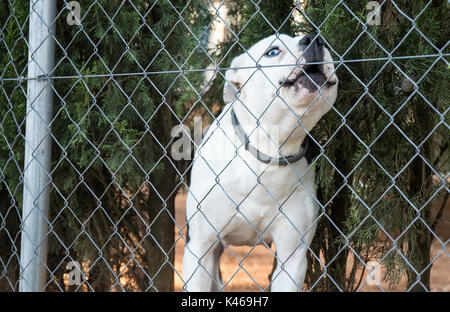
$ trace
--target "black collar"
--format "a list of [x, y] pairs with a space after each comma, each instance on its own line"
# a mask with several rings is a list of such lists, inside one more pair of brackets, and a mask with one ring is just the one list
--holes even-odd
[[250, 144], [249, 139], [241, 125], [235, 113], [233, 108], [231, 108], [231, 116], [232, 122], [235, 132], [237, 136], [241, 141], [245, 143], [245, 149], [255, 156], [261, 162], [273, 165], [278, 165], [285, 166], [289, 164], [297, 161], [304, 157], [307, 153], [309, 144], [307, 139], [305, 139], [300, 148], [299, 152], [296, 154], [278, 158], [274, 158], [261, 152], [252, 145]]

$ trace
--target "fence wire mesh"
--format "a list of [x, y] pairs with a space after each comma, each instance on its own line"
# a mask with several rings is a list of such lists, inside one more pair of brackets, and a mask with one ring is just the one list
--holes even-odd
[[[271, 164], [246, 168], [253, 176], [249, 191], [236, 200], [220, 182], [235, 159], [247, 162], [238, 152], [217, 171], [213, 165], [205, 180], [215, 179], [210, 193], [219, 192], [237, 208], [224, 228], [217, 228], [202, 206], [209, 194], [190, 194], [199, 210], [194, 215], [203, 215], [215, 232], [216, 241], [195, 258], [199, 269], [205, 268], [205, 256], [219, 241], [226, 251], [221, 263], [235, 261], [221, 282], [213, 272], [208, 275], [221, 290], [247, 289], [235, 280], [246, 279], [250, 290], [267, 291], [283, 273], [286, 261], [264, 237], [280, 215], [290, 221], [288, 230], [297, 232], [309, 262], [304, 284], [297, 285], [298, 290], [318, 291], [323, 290], [355, 291], [364, 290], [449, 290], [449, 278], [448, 228], [449, 158], [448, 142], [449, 80], [448, 2], [444, 1], [343, 1], [276, 1], [186, 0], [57, 1], [52, 23], [46, 23], [39, 9], [43, 0], [8, 0], [0, 5], [0, 291], [18, 291], [28, 266], [42, 266], [45, 274], [41, 291], [163, 291], [184, 290], [189, 279], [182, 274], [181, 257], [188, 238], [184, 208], [194, 162], [209, 162], [201, 148], [207, 124], [217, 123], [215, 131], [239, 150], [247, 149], [220, 126], [228, 108], [221, 98], [228, 70], [249, 70], [249, 78], [236, 88], [241, 90], [253, 79], [265, 79], [275, 91], [268, 105], [255, 114], [239, 96], [232, 104], [245, 109], [255, 126], [248, 135], [258, 132], [273, 103], [280, 103], [298, 120], [281, 147], [298, 128], [304, 130], [311, 150], [315, 152], [303, 172], [289, 162], [287, 166], [298, 179], [294, 186], [286, 186], [287, 198], [303, 187], [319, 211], [305, 231], [298, 228], [283, 209], [286, 199], [273, 194], [272, 186], [265, 185], [262, 176], [273, 169]], [[300, 58], [281, 34], [301, 37], [309, 31], [329, 49], [332, 61], [319, 61], [311, 65], [333, 65], [339, 82], [337, 102], [326, 100], [330, 110], [312, 130], [302, 123], [302, 117], [282, 95], [279, 81], [272, 81], [269, 70], [285, 67], [293, 74]], [[34, 233], [26, 233], [23, 196], [32, 186], [27, 184], [26, 145], [32, 146], [31, 157], [36, 160], [45, 140], [31, 144], [26, 122], [34, 112], [45, 124], [51, 143], [51, 168], [39, 163], [48, 180], [33, 197], [33, 207], [45, 224], [46, 232], [34, 244], [29, 261], [21, 260], [23, 236], [33, 237]], [[277, 211], [265, 226], [255, 225], [240, 208], [253, 199], [256, 188], [261, 188]], [[252, 54], [250, 47], [269, 35], [295, 62], [261, 66], [263, 55]], [[259, 238], [245, 249], [237, 249], [224, 241], [225, 227], [235, 219], [243, 220]], [[39, 115], [40, 110], [33, 106], [44, 91], [39, 89], [35, 99], [30, 98], [30, 81], [40, 81], [54, 94], [50, 121]], [[50, 71], [42, 70], [37, 50], [50, 40], [55, 44], [54, 64]], [[230, 62], [239, 54], [248, 55], [251, 62], [234, 68]], [[50, 193], [48, 214], [38, 203], [47, 189]], [[252, 256], [268, 258], [268, 265], [254, 268]], [[42, 42], [30, 43], [30, 32], [44, 34]], [[273, 258], [281, 263], [281, 270], [269, 276]], [[29, 27], [33, 15], [41, 20], [42, 30]], [[317, 191], [305, 182], [315, 170]], [[41, 67], [42, 75], [30, 77], [29, 66]], [[279, 141], [263, 128], [270, 143], [278, 145]], [[318, 94], [305, 111], [310, 111], [319, 98]], [[46, 245], [45, 257], [36, 251]], [[311, 244], [305, 241], [317, 231]], [[438, 263], [440, 272], [432, 274]]]

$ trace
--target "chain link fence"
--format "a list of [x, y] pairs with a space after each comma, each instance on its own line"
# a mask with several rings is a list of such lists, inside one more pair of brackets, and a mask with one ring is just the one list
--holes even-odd
[[[351, 1], [237, 1], [117, 0], [75, 1], [9, 0], [0, 5], [0, 291], [170, 291], [186, 289], [180, 261], [187, 238], [184, 205], [194, 152], [200, 144], [207, 125], [216, 120], [224, 106], [222, 96], [226, 70], [231, 69], [231, 60], [265, 37], [285, 33], [293, 36], [309, 32], [317, 33], [329, 49], [340, 81], [337, 101], [328, 113], [307, 136], [314, 154], [307, 169], [316, 171], [317, 195], [313, 198], [320, 212], [315, 221], [317, 232], [308, 252], [308, 267], [303, 291], [329, 290], [348, 291], [401, 289], [411, 291], [448, 290], [450, 280], [438, 278], [449, 274], [449, 205], [448, 92], [450, 67], [448, 33], [449, 7], [446, 1]], [[225, 274], [223, 290], [227, 290], [241, 274], [252, 284], [251, 290], [266, 291], [271, 287], [270, 268], [272, 260], [277, 258], [274, 247], [260, 241], [244, 250], [225, 245], [227, 256], [221, 261], [235, 261], [235, 266]], [[260, 278], [262, 268], [250, 269], [248, 264], [253, 254], [260, 258], [262, 251], [269, 262]], [[433, 275], [436, 262], [444, 272]], [[253, 71], [262, 70], [256, 59]]]

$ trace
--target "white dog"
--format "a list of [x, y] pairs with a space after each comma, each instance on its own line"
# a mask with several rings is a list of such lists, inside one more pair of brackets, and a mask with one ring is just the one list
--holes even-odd
[[301, 291], [307, 266], [306, 253], [315, 233], [318, 207], [315, 201], [315, 173], [304, 156], [308, 146], [303, 144], [307, 135], [323, 115], [329, 111], [337, 96], [337, 78], [330, 53], [317, 35], [306, 35], [299, 37], [280, 35], [269, 37], [260, 41], [243, 54], [235, 58], [225, 75], [224, 99], [227, 105], [209, 128], [195, 156], [191, 176], [191, 185], [187, 196], [186, 211], [188, 226], [188, 238], [183, 261], [183, 272], [186, 291], [215, 291], [223, 289], [218, 261], [225, 245], [254, 245], [263, 243], [267, 246], [274, 242], [276, 250], [277, 266], [272, 277], [271, 291]]

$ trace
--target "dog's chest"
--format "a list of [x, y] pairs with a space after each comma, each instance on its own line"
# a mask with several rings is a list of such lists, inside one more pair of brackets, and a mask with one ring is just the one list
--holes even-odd
[[[218, 130], [215, 124], [208, 132], [211, 136], [205, 140], [194, 166], [193, 171], [191, 191], [202, 207], [202, 211], [215, 228], [222, 229], [221, 233], [228, 236], [225, 240], [234, 245], [247, 244], [258, 241], [260, 236], [265, 241], [270, 241], [270, 227], [276, 226], [281, 212], [289, 211], [296, 215], [301, 212], [299, 208], [303, 206], [302, 200], [303, 196], [298, 196], [314, 189], [314, 170], [308, 166], [307, 160], [303, 158], [287, 166], [268, 165], [258, 160], [242, 146], [240, 142], [235, 138], [235, 142], [229, 139], [234, 137], [233, 128], [226, 132]], [[188, 214], [195, 211], [189, 208]], [[228, 130], [223, 124], [224, 129]]]
[[256, 160], [248, 161], [248, 159], [240, 159], [236, 158], [231, 163], [229, 167], [224, 170], [221, 176], [222, 185], [229, 190], [231, 196], [242, 199], [245, 198], [259, 206], [272, 205], [283, 201], [294, 192], [304, 189], [303, 183], [310, 179], [310, 174], [304, 175], [304, 170], [306, 167], [306, 160], [302, 159], [291, 167], [285, 166], [268, 166]]
[[[282, 211], [288, 210], [292, 203], [300, 192], [305, 192], [304, 185], [299, 185], [293, 174], [278, 171], [268, 172], [260, 176], [259, 178], [252, 174], [245, 174], [225, 175], [221, 181], [223, 188], [227, 195], [235, 204], [230, 212], [221, 211], [226, 219], [231, 221], [227, 224], [227, 234], [224, 238], [227, 243], [234, 245], [245, 245], [257, 243], [261, 243], [260, 238], [268, 244], [272, 241], [271, 232], [271, 228], [276, 226]], [[302, 202], [298, 202], [296, 206], [301, 206]]]

